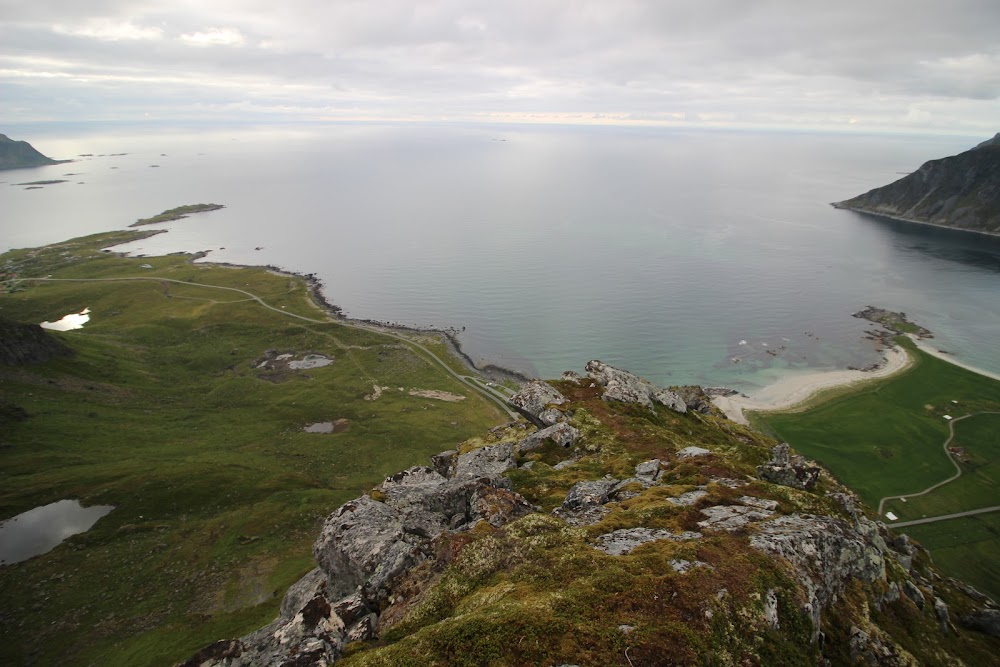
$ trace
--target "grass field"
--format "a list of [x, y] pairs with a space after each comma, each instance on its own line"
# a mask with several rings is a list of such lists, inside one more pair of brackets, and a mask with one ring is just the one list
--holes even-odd
[[[1000, 411], [1000, 383], [931, 356], [916, 349], [908, 339], [900, 339], [916, 362], [902, 374], [825, 400], [822, 396], [805, 411], [752, 414], [751, 421], [758, 427], [791, 444], [799, 452], [824, 464], [835, 476], [856, 491], [871, 508], [877, 507], [881, 497], [916, 493], [955, 474], [942, 446], [950, 433], [944, 415], [959, 416], [981, 412]], [[885, 509], [893, 511], [902, 521], [997, 505], [1000, 458], [1000, 415], [976, 415], [955, 425], [957, 436], [953, 444], [966, 448], [970, 463], [962, 464], [963, 476], [923, 497], [886, 503]], [[916, 538], [938, 536], [927, 545], [944, 570], [958, 577], [972, 572], [981, 586], [996, 570], [992, 561], [1000, 547], [995, 518], [985, 516], [900, 529]], [[978, 526], [975, 540], [946, 542], [952, 526]], [[936, 550], [948, 545], [939, 560]], [[995, 595], [1000, 592], [994, 582], [991, 589]]]
[[[110, 278], [151, 276], [236, 288], [255, 294], [276, 309], [314, 319], [326, 319], [308, 298], [305, 282], [265, 271], [191, 264], [188, 256], [124, 258], [99, 249], [137, 234], [118, 232], [0, 256], [8, 292], [0, 294], [0, 316], [23, 322], [51, 321], [89, 306], [92, 320], [81, 330], [57, 334], [77, 352], [73, 358], [32, 366], [0, 367], [0, 403], [20, 407], [30, 416], [19, 421], [10, 410], [0, 412], [0, 519], [64, 498], [117, 506], [87, 533], [73, 537], [49, 553], [0, 570], [0, 662], [7, 664], [163, 665], [182, 660], [207, 642], [256, 629], [274, 617], [284, 589], [313, 566], [311, 548], [323, 516], [391, 474], [507, 419], [506, 415], [401, 341], [333, 322], [315, 324], [270, 311], [239, 293], [159, 281], [71, 282], [12, 282], [10, 273], [19, 277]], [[297, 354], [316, 353], [334, 359], [327, 367], [304, 370], [258, 368], [267, 350]], [[307, 423], [347, 419], [347, 430], [327, 435], [302, 432]], [[435, 389], [468, 397], [452, 403], [409, 395], [410, 389]], [[376, 385], [383, 389], [377, 400], [368, 400]]]
[[980, 590], [991, 595], [996, 600], [1000, 600], [1000, 562], [997, 558], [997, 547], [1000, 542], [1000, 512], [907, 527], [901, 530], [930, 550], [935, 564], [941, 569], [968, 582]]

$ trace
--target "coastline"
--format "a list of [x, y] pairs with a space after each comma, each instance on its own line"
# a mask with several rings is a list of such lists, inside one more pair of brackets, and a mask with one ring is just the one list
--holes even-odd
[[995, 238], [1000, 238], [1000, 232], [994, 232], [970, 229], [946, 225], [879, 212], [869, 210], [857, 207], [844, 205], [843, 202], [834, 202], [830, 205], [839, 210], [845, 210], [872, 216], [933, 227], [942, 229], [973, 233], [987, 236]]
[[[886, 349], [885, 361], [872, 371], [854, 370], [840, 370], [820, 371], [785, 377], [755, 392], [753, 396], [742, 394], [715, 397], [712, 402], [731, 420], [742, 425], [749, 425], [744, 411], [772, 411], [793, 410], [804, 405], [820, 392], [835, 388], [857, 386], [896, 375], [903, 372], [913, 364], [913, 358], [904, 348], [896, 345]], [[920, 350], [946, 362], [1000, 382], [1000, 373], [996, 373], [959, 361], [949, 354], [933, 347], [924, 340], [913, 334], [906, 334]]]
[[743, 425], [750, 425], [743, 411], [772, 411], [792, 409], [805, 403], [820, 392], [828, 389], [858, 385], [892, 376], [906, 370], [914, 361], [902, 347], [895, 346], [886, 349], [885, 361], [876, 369], [871, 371], [847, 370], [818, 371], [785, 377], [757, 391], [753, 397], [740, 394], [729, 396], [720, 396], [713, 399], [713, 404], [723, 411], [730, 420]]

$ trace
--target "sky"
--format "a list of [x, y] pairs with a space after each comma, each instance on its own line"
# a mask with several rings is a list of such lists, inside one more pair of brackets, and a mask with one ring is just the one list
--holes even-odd
[[0, 0], [0, 122], [241, 120], [258, 121], [457, 121], [689, 126], [993, 136], [1000, 128], [1000, 0], [433, 0]]

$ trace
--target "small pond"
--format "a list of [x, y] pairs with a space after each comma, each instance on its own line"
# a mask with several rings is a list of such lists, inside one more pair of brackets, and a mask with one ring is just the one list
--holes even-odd
[[115, 506], [103, 505], [84, 507], [76, 500], [62, 500], [51, 504], [35, 508], [0, 523], [0, 565], [8, 565], [48, 552], [70, 536], [87, 531], [101, 518], [113, 510]]
[[65, 331], [82, 328], [85, 323], [89, 321], [90, 317], [90, 311], [89, 306], [78, 313], [71, 313], [54, 322], [47, 321], [40, 323], [40, 326], [45, 329], [60, 331]]

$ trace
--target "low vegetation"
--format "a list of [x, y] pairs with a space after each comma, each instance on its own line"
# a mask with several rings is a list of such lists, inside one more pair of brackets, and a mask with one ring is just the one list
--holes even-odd
[[[417, 463], [506, 419], [506, 415], [401, 341], [331, 321], [312, 303], [303, 280], [265, 271], [192, 264], [187, 256], [126, 258], [100, 249], [137, 237], [141, 232], [116, 232], [0, 256], [6, 291], [0, 295], [0, 315], [21, 322], [52, 320], [89, 306], [92, 320], [82, 329], [56, 335], [77, 352], [72, 358], [0, 369], [0, 504], [2, 519], [67, 497], [117, 507], [85, 534], [77, 535], [47, 554], [0, 568], [0, 663], [11, 664], [163, 665], [182, 660], [208, 641], [253, 630], [274, 616], [285, 589], [314, 565], [310, 549], [323, 517], [391, 473]], [[300, 358], [310, 352], [333, 360], [325, 367], [300, 370], [263, 364], [269, 350]], [[240, 293], [163, 281], [159, 278], [235, 288], [257, 295], [281, 312], [273, 312]], [[448, 402], [408, 394], [411, 389], [438, 390], [467, 396], [467, 400]], [[335, 421], [344, 426], [329, 434], [303, 432], [308, 423]], [[97, 282], [23, 281], [44, 276]], [[297, 314], [323, 323], [308, 322], [281, 313]]]

